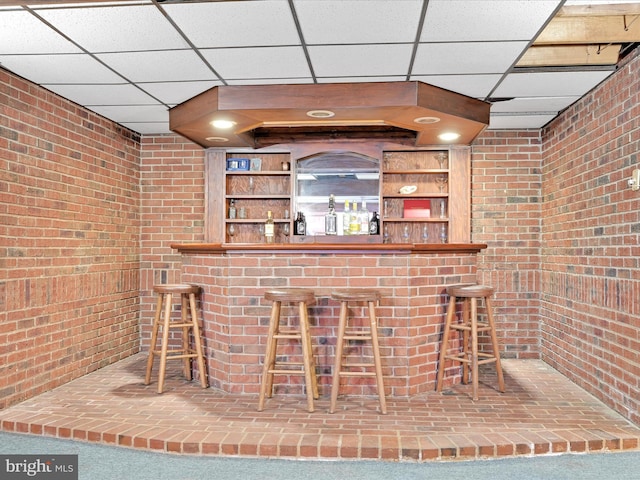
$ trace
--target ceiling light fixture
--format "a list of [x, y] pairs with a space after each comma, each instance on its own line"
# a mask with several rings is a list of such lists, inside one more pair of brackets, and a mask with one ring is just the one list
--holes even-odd
[[218, 143], [222, 143], [230, 141], [228, 140], [230, 139], [223, 137], [217, 137], [213, 136], [215, 137], [206, 137], [206, 140], [210, 142]]
[[223, 119], [219, 119], [211, 122], [211, 124], [214, 128], [223, 129], [229, 129], [236, 125], [236, 122], [235, 122], [228, 120]]
[[428, 117], [419, 117], [414, 119], [413, 122], [417, 124], [429, 124], [436, 123], [440, 121], [440, 118], [427, 116]]
[[438, 135], [438, 138], [443, 141], [448, 142], [454, 141], [458, 139], [460, 136], [460, 134], [453, 132], [445, 132], [443, 133]]
[[312, 110], [306, 112], [306, 115], [313, 118], [330, 118], [336, 115], [335, 114], [335, 113], [331, 111], [327, 110]]

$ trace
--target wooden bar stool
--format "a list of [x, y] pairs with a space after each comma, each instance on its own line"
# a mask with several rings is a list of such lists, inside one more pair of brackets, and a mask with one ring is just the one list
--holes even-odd
[[[154, 358], [157, 354], [160, 358], [158, 382], [158, 394], [163, 392], [164, 381], [167, 360], [176, 359], [183, 359], [184, 374], [188, 380], [192, 380], [191, 358], [197, 359], [202, 388], [207, 388], [207, 377], [198, 321], [196, 305], [196, 297], [200, 292], [200, 287], [186, 284], [160, 284], [153, 287], [154, 292], [158, 295], [157, 303], [146, 370], [145, 385], [150, 385]], [[169, 350], [169, 337], [172, 329], [182, 329], [182, 348]], [[172, 301], [174, 295], [179, 295], [181, 302], [181, 321], [171, 321]], [[157, 349], [157, 339], [160, 328], [162, 328], [161, 348]], [[193, 348], [191, 348], [189, 338], [191, 333], [193, 337]], [[164, 315], [162, 314], [164, 302]]]
[[[330, 414], [335, 412], [341, 377], [356, 376], [375, 376], [376, 378], [380, 409], [383, 414], [387, 413], [377, 328], [376, 306], [380, 298], [380, 294], [377, 290], [361, 289], [347, 289], [345, 290], [332, 292], [331, 297], [341, 303], [340, 312], [331, 393]], [[370, 341], [373, 355], [373, 363], [343, 363], [344, 341]], [[369, 322], [369, 327], [360, 329], [348, 329], [348, 302], [366, 302], [368, 306]], [[360, 371], [342, 370], [350, 367], [356, 368]], [[362, 369], [374, 367], [374, 371], [362, 371]]]
[[[311, 290], [290, 288], [288, 289], [273, 289], [265, 292], [264, 298], [273, 302], [271, 312], [261, 383], [259, 398], [258, 411], [263, 411], [266, 396], [271, 398], [273, 393], [273, 379], [275, 374], [286, 375], [304, 375], [308, 408], [309, 413], [314, 411], [314, 404], [313, 400], [319, 398], [315, 367], [310, 334], [307, 305], [315, 300], [315, 295]], [[302, 362], [295, 362], [277, 361], [278, 340], [296, 340], [300, 342], [302, 351]], [[297, 303], [299, 308], [299, 327], [296, 331], [290, 328], [280, 330], [280, 315], [282, 303]]]
[[[450, 360], [461, 363], [463, 367], [462, 381], [467, 384], [470, 365], [473, 388], [473, 400], [478, 400], [478, 365], [490, 363], [495, 363], [498, 378], [499, 392], [505, 391], [503, 374], [500, 361], [499, 350], [493, 315], [491, 298], [494, 292], [492, 287], [481, 285], [454, 285], [446, 288], [450, 298], [439, 358], [439, 367], [437, 377], [437, 392], [441, 391], [445, 368], [445, 361]], [[462, 352], [451, 354], [447, 354], [451, 330], [462, 332]], [[492, 353], [478, 352], [478, 333], [487, 331], [490, 334]], [[478, 322], [477, 303], [478, 299], [484, 299], [486, 310], [487, 322]], [[458, 299], [462, 299], [463, 303], [461, 324], [453, 321], [456, 316], [456, 303]]]

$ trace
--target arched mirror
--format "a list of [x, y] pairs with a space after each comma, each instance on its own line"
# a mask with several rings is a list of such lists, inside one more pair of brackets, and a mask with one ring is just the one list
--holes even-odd
[[350, 211], [355, 201], [359, 210], [365, 202], [370, 218], [373, 212], [379, 212], [380, 196], [380, 163], [378, 159], [350, 151], [330, 151], [316, 154], [298, 160], [296, 164], [295, 199], [295, 211], [304, 213], [307, 224], [307, 235], [324, 235], [325, 231], [324, 217], [328, 210], [330, 194], [335, 196], [335, 208], [338, 215], [338, 234], [344, 234], [343, 229], [342, 215], [345, 207], [345, 202], [349, 202]]

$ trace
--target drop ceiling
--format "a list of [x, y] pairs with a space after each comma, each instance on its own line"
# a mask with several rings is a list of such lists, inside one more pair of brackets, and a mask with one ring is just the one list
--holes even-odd
[[417, 81], [491, 103], [489, 129], [539, 129], [615, 71], [617, 64], [640, 43], [640, 1], [610, 0], [267, 0], [217, 1], [141, 0], [111, 2], [4, 1], [0, 0], [0, 66], [141, 134], [169, 134], [169, 109], [217, 86]]

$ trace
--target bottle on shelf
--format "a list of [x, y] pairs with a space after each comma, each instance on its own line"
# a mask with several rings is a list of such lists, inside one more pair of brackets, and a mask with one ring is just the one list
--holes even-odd
[[228, 218], [231, 219], [235, 219], [236, 217], [236, 211], [235, 200], [233, 199], [231, 199], [229, 205], [228, 214]]
[[349, 235], [350, 233], [349, 226], [350, 228], [350, 219], [349, 200], [345, 200], [344, 206], [344, 210], [342, 216], [342, 225], [343, 235]]
[[274, 243], [275, 231], [275, 225], [271, 210], [269, 211], [267, 213], [267, 218], [265, 222], [264, 229], [265, 242], [269, 244]]
[[379, 235], [380, 233], [380, 218], [377, 212], [374, 212], [371, 219], [369, 223], [369, 234], [372, 235]]
[[294, 235], [305, 235], [306, 233], [306, 223], [304, 215], [302, 212], [298, 212], [296, 219], [294, 223]]
[[360, 226], [359, 232], [361, 235], [365, 235], [369, 234], [369, 213], [366, 206], [366, 201], [363, 200], [361, 204], [361, 208], [359, 212], [359, 216]]
[[325, 235], [337, 235], [337, 215], [335, 211], [335, 198], [332, 193], [329, 197], [329, 206], [328, 211], [325, 215]]
[[350, 215], [349, 226], [349, 235], [355, 235], [359, 234], [360, 229], [360, 225], [358, 212], [357, 207], [357, 202], [354, 201], [352, 204], [352, 210]]

